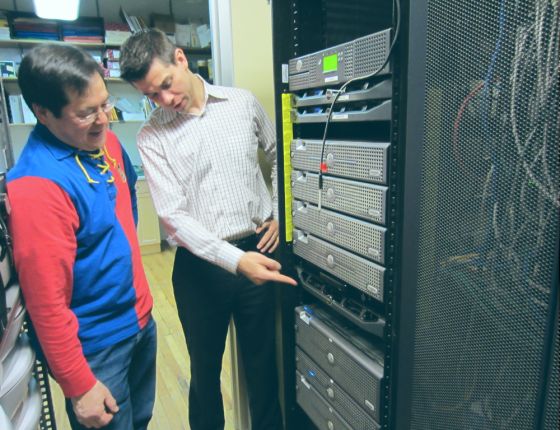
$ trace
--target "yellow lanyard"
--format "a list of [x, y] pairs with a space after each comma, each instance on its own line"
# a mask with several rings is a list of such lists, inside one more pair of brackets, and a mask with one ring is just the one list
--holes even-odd
[[[100, 159], [104, 155], [112, 162], [114, 167], [118, 166], [117, 165], [116, 160], [111, 158], [105, 146], [97, 152], [99, 153], [93, 155], [89, 155], [92, 159], [96, 159], [96, 160]], [[80, 167], [88, 181], [88, 183], [99, 183], [99, 181], [96, 181], [91, 178], [82, 164], [79, 158], [78, 154], [75, 154], [75, 159], [79, 167]], [[106, 160], [102, 159], [102, 164], [96, 164], [101, 170], [101, 174], [104, 175], [110, 168], [110, 164]], [[115, 179], [112, 175], [111, 178], [107, 180], [107, 183], [113, 183]]]

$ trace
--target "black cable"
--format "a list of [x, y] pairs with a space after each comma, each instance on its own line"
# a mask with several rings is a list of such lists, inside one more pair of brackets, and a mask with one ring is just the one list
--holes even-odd
[[375, 76], [383, 70], [389, 61], [390, 57], [399, 34], [401, 17], [400, 0], [394, 0], [396, 5], [397, 23], [393, 39], [390, 46], [389, 51], [382, 66], [375, 71], [368, 75], [351, 79], [347, 82], [338, 90], [334, 90], [335, 96], [327, 113], [327, 118], [322, 144], [318, 182], [319, 194], [319, 209], [321, 209], [321, 191], [323, 187], [322, 176], [324, 167], [323, 164], [323, 160], [328, 127], [333, 113], [334, 105], [341, 93], [343, 93], [346, 87], [353, 82], [365, 79], [368, 79]]

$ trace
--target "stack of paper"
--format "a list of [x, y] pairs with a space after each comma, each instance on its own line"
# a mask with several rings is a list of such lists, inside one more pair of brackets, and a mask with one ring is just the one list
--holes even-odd
[[64, 22], [66, 23], [62, 23], [62, 30], [63, 40], [69, 42], [98, 43], [103, 43], [103, 29], [98, 26], [93, 25], [89, 24], [79, 24], [68, 22]]
[[14, 38], [27, 39], [37, 39], [56, 40], [60, 40], [58, 32], [57, 22], [53, 20], [48, 20], [36, 18], [15, 18], [13, 21]]

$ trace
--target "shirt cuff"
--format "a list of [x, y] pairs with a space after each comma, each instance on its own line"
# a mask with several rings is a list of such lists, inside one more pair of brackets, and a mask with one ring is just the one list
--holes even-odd
[[223, 244], [217, 254], [215, 264], [234, 274], [237, 274], [237, 269], [239, 261], [245, 253], [245, 252], [228, 243], [224, 241]]
[[97, 379], [92, 372], [87, 364], [85, 364], [79, 375], [74, 376], [71, 381], [65, 378], [64, 380], [58, 378], [57, 380], [66, 398], [70, 398], [79, 396], [91, 390], [97, 381]]

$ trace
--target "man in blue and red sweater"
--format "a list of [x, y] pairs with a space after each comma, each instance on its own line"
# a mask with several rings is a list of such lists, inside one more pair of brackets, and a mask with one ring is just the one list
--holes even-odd
[[152, 299], [142, 265], [136, 230], [137, 212], [135, 185], [137, 178], [128, 156], [114, 134], [107, 129], [108, 117], [115, 102], [108, 94], [100, 67], [88, 53], [73, 47], [50, 44], [35, 48], [24, 57], [20, 65], [18, 80], [25, 101], [38, 120], [15, 167], [8, 172], [8, 198], [9, 224], [14, 246], [14, 260], [28, 311], [51, 371], [67, 398], [67, 412], [73, 429], [98, 428], [125, 430], [146, 429], [151, 418], [155, 395], [156, 327], [151, 315]]

